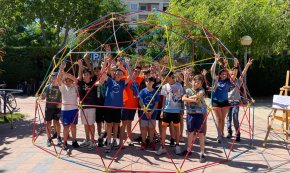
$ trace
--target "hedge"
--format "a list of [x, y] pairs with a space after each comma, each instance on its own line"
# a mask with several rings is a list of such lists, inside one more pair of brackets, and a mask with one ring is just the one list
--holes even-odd
[[4, 60], [0, 65], [0, 69], [3, 70], [0, 76], [0, 81], [4, 81], [7, 83], [7, 87], [12, 88], [16, 88], [17, 83], [25, 81], [31, 82], [35, 82], [43, 80], [45, 74], [53, 56], [57, 51], [55, 48], [33, 47], [8, 47], [4, 49], [6, 53], [3, 60]]
[[[57, 51], [58, 50], [54, 48], [32, 47], [10, 47], [5, 49], [6, 54], [4, 58], [4, 62], [0, 63], [0, 69], [5, 70], [0, 76], [0, 81], [5, 81], [9, 88], [15, 88], [18, 82], [26, 80], [27, 81], [39, 81], [43, 80], [45, 74], [52, 59], [52, 58]], [[263, 62], [255, 61], [252, 66], [249, 70], [247, 76], [247, 82], [249, 91], [252, 96], [271, 96], [279, 93], [279, 88], [285, 84], [286, 71], [290, 69], [290, 55], [282, 57], [280, 56], [273, 56], [273, 57], [264, 59]]]

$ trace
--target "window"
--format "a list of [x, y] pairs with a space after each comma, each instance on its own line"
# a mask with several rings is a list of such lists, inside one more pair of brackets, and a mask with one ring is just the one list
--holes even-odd
[[166, 11], [168, 8], [169, 4], [163, 4], [163, 11]]
[[137, 11], [138, 10], [137, 5], [137, 4], [131, 4], [131, 10], [133, 11]]
[[140, 4], [139, 7], [140, 10], [146, 10], [147, 8], [146, 4]]
[[159, 10], [159, 4], [151, 4], [151, 11], [152, 9]]

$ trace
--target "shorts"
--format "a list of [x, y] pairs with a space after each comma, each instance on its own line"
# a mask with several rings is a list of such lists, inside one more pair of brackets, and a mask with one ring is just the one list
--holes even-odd
[[62, 118], [62, 122], [64, 126], [68, 126], [73, 123], [76, 125], [77, 123], [78, 125], [78, 109], [74, 109], [76, 110], [62, 110], [61, 113]]
[[229, 101], [227, 100], [221, 101], [221, 102], [216, 100], [212, 100], [212, 107], [225, 107], [230, 106], [229, 103]]
[[161, 110], [156, 110], [156, 120], [161, 120], [160, 114], [161, 116]]
[[97, 107], [96, 110], [95, 119], [96, 123], [99, 123], [104, 122], [104, 108], [100, 107]]
[[136, 113], [136, 109], [122, 109], [121, 116], [121, 120], [128, 120], [133, 121], [134, 119], [134, 117]]
[[106, 108], [102, 109], [104, 110], [104, 119], [106, 123], [120, 123], [121, 121], [121, 116], [122, 108]]
[[204, 115], [202, 114], [188, 114], [187, 117], [187, 128], [188, 132], [194, 132], [194, 131], [198, 132], [200, 129], [200, 133], [203, 133], [203, 127], [205, 126], [202, 126], [204, 118]]
[[50, 121], [54, 120], [58, 121], [60, 119], [61, 113], [61, 109], [59, 108], [50, 108], [46, 107], [45, 112], [45, 121]]
[[141, 123], [140, 124], [141, 128], [147, 128], [147, 127], [151, 128], [155, 128], [156, 124], [156, 120], [150, 119], [152, 120], [140, 120]]
[[170, 126], [169, 125], [172, 121], [174, 126], [179, 126], [180, 122], [180, 117], [179, 113], [171, 113], [163, 112], [163, 115], [162, 124], [166, 126]]
[[79, 112], [79, 116], [81, 116], [81, 120], [82, 124], [87, 125], [93, 125], [95, 123], [96, 109], [97, 108], [88, 108], [84, 109], [80, 109]]

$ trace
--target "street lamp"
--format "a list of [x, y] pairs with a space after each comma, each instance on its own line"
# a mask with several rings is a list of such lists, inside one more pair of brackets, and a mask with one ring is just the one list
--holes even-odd
[[[250, 46], [252, 42], [252, 38], [249, 36], [243, 36], [240, 41], [242, 46], [246, 47], [245, 48], [244, 59], [244, 67], [246, 66], [247, 62], [248, 47]], [[246, 87], [246, 75], [245, 73], [244, 80], [244, 84]]]

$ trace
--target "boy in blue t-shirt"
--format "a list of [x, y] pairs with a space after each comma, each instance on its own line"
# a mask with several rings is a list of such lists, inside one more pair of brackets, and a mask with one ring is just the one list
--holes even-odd
[[[140, 121], [142, 141], [141, 145], [141, 149], [143, 150], [147, 147], [146, 144], [146, 140], [147, 134], [148, 134], [150, 142], [149, 147], [154, 150], [155, 150], [155, 144], [153, 140], [154, 131], [156, 124], [157, 113], [156, 109], [160, 100], [159, 96], [156, 91], [153, 87], [155, 80], [155, 78], [151, 77], [146, 79], [145, 80], [146, 88], [142, 89], [139, 94], [138, 97], [140, 98], [139, 102], [140, 106], [143, 110], [139, 110], [139, 115], [142, 116]], [[144, 110], [148, 110], [145, 113]]]

